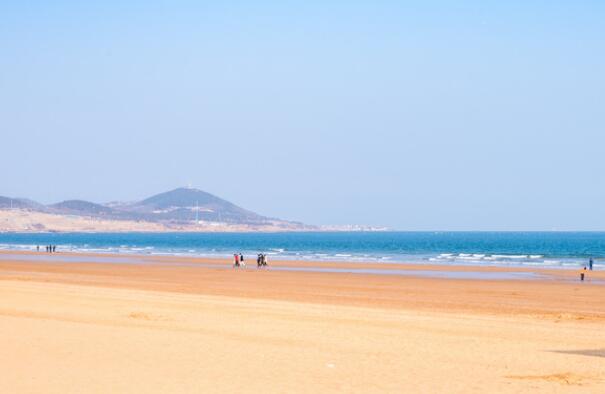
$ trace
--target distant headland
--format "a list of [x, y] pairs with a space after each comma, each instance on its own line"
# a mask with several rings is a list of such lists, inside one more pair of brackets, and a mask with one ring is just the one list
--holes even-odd
[[207, 192], [193, 188], [178, 188], [135, 202], [113, 202], [101, 204], [82, 200], [68, 200], [53, 204], [46, 205], [24, 198], [15, 198], [0, 196], [0, 232], [194, 232], [305, 231], [385, 231], [387, 228], [357, 225], [333, 226], [318, 226], [263, 216], [251, 211], [247, 210]]

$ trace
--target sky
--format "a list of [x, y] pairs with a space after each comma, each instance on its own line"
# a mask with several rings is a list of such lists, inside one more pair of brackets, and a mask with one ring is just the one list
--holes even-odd
[[47, 204], [73, 198], [102, 202], [139, 199], [184, 185], [200, 188], [260, 214], [314, 224], [367, 224], [402, 230], [605, 230], [605, 1], [233, 1], [106, 1], [101, 2], [59, 1], [0, 1], [0, 196], [27, 197]]

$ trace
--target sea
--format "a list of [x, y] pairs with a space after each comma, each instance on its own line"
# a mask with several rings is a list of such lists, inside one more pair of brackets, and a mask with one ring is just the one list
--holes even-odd
[[44, 245], [57, 245], [57, 251], [73, 252], [189, 256], [194, 257], [228, 257], [236, 253], [254, 256], [259, 253], [265, 253], [271, 260], [306, 260], [311, 261], [401, 263], [488, 266], [540, 266], [554, 268], [576, 268], [587, 263], [589, 258], [594, 258], [595, 267], [601, 266], [605, 268], [605, 232], [301, 232], [297, 233], [4, 233], [0, 234], [0, 250], [35, 250], [38, 244], [44, 251]]

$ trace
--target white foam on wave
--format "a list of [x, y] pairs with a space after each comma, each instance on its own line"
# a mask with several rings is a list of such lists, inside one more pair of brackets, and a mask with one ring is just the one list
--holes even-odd
[[36, 245], [30, 244], [2, 244], [1, 246], [0, 244], [0, 249], [5, 250], [12, 250], [10, 249], [17, 250], [36, 250]]

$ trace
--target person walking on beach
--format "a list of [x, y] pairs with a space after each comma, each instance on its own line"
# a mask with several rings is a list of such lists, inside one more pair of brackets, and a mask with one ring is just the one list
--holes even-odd
[[267, 265], [267, 257], [264, 253], [262, 256], [262, 265], [266, 267]]
[[37, 252], [39, 252], [40, 248], [40, 247], [38, 244], [36, 248]]
[[592, 271], [593, 269], [593, 260], [592, 256], [589, 260], [589, 270]]
[[580, 280], [583, 281], [585, 280], [586, 272], [587, 268], [585, 265], [580, 272]]
[[238, 254], [234, 254], [234, 267], [239, 267], [240, 265], [239, 260], [239, 256]]
[[52, 251], [53, 253], [56, 252], [56, 245], [53, 245], [52, 247]]
[[245, 267], [244, 257], [242, 253], [239, 254], [239, 259], [241, 266]]
[[262, 263], [261, 255], [262, 256], [260, 253], [257, 256], [257, 268], [260, 268]]

